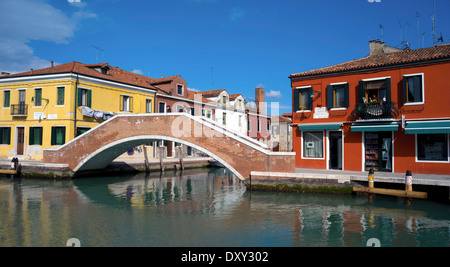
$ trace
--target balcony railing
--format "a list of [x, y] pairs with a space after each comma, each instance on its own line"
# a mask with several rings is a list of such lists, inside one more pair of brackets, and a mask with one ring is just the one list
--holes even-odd
[[27, 116], [28, 109], [28, 105], [24, 104], [15, 104], [10, 106], [10, 112], [11, 116]]
[[399, 115], [399, 111], [394, 102], [380, 101], [382, 102], [367, 103], [363, 103], [357, 104], [351, 115], [355, 120], [372, 120], [389, 119], [393, 119]]

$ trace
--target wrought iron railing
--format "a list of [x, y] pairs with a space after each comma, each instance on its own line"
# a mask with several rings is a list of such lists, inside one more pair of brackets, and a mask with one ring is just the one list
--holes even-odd
[[352, 115], [353, 119], [358, 120], [365, 120], [388, 119], [392, 119], [398, 116], [399, 111], [394, 102], [380, 101], [382, 102], [363, 103], [357, 104], [351, 115]]
[[14, 104], [10, 106], [10, 114], [13, 116], [27, 116], [28, 109], [28, 105], [24, 104]]

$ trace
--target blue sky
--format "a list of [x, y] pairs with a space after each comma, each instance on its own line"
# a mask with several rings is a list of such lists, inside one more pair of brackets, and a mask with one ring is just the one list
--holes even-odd
[[[254, 98], [254, 89], [258, 86], [264, 87], [267, 95], [266, 100], [280, 102], [281, 113], [290, 111], [291, 95], [289, 74], [332, 65], [367, 56], [369, 52], [369, 40], [381, 38], [380, 24], [383, 25], [383, 39], [388, 45], [400, 47], [402, 38], [408, 40], [412, 49], [421, 48], [423, 32], [425, 48], [432, 46], [432, 28], [433, 0], [371, 0], [159, 0], [135, 1], [111, 0], [0, 0], [0, 71], [17, 72], [46, 67], [53, 61], [60, 64], [75, 61], [86, 63], [106, 62], [120, 68], [153, 77], [180, 75], [188, 82], [188, 88], [200, 91], [225, 88], [230, 94], [241, 93], [246, 97]], [[445, 42], [450, 42], [450, 0], [436, 0], [437, 10], [436, 17], [438, 38], [442, 34]], [[418, 40], [417, 13], [419, 12], [420, 40]], [[99, 54], [93, 46], [101, 48], [104, 52]], [[212, 72], [214, 77], [212, 86]]]

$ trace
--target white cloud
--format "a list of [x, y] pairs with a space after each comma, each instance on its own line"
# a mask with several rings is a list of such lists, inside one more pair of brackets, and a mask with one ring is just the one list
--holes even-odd
[[0, 0], [0, 71], [4, 71], [13, 73], [26, 71], [31, 68], [38, 69], [43, 67], [47, 67], [51, 64], [48, 60], [42, 59], [34, 55], [34, 50], [30, 47], [29, 42], [34, 40], [45, 41], [61, 44], [68, 44], [73, 37], [78, 23], [83, 19], [96, 17], [96, 14], [80, 9], [86, 5], [75, 7], [78, 10], [70, 17], [60, 10], [52, 6], [44, 0]]
[[238, 7], [236, 7], [231, 10], [229, 18], [231, 22], [236, 23], [241, 19], [243, 18], [246, 13], [246, 10], [244, 8]]
[[143, 74], [142, 70], [136, 69], [132, 70], [132, 72], [136, 74], [143, 75]]
[[279, 91], [270, 90], [267, 94], [266, 92], [266, 97], [271, 98], [281, 98], [282, 96], [281, 92]]

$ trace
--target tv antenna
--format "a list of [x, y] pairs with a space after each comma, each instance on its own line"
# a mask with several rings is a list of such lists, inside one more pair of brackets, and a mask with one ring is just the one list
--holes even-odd
[[214, 90], [214, 82], [213, 79], [214, 81], [213, 70], [215, 68], [212, 67], [210, 67], [212, 76], [212, 89], [210, 90]]
[[382, 42], [384, 41], [384, 37], [383, 26], [382, 24], [379, 25], [380, 29], [380, 38]]
[[437, 44], [436, 43], [436, 1], [434, 0], [433, 4], [434, 6], [434, 12], [431, 17], [432, 17], [432, 23], [433, 39], [433, 45]]
[[418, 47], [421, 48], [420, 43], [420, 29], [419, 14], [420, 13], [416, 12], [417, 22], [417, 33], [418, 43]]
[[96, 59], [96, 63], [98, 63], [98, 55], [101, 50], [102, 56], [102, 61], [103, 63], [103, 58], [104, 50], [94, 45], [91, 46], [94, 47], [97, 51]]

